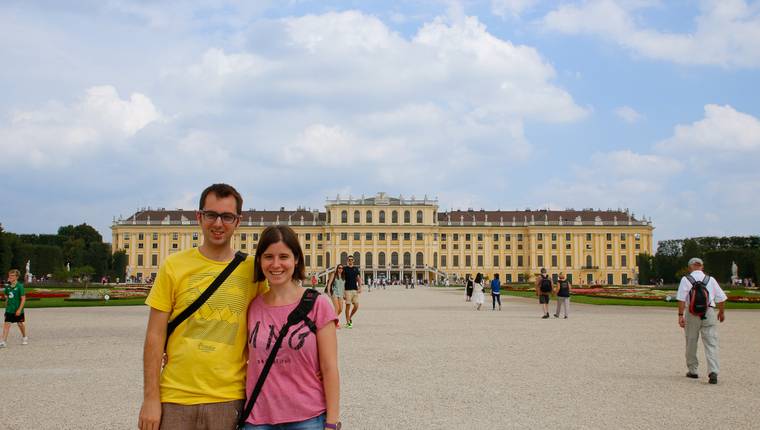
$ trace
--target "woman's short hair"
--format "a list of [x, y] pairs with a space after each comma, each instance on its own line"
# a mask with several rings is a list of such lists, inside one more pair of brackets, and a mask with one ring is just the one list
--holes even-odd
[[254, 265], [254, 282], [260, 282], [266, 280], [266, 278], [261, 267], [261, 259], [262, 255], [271, 245], [282, 241], [291, 251], [294, 255], [295, 265], [293, 276], [293, 280], [302, 280], [306, 279], [304, 259], [303, 253], [296, 233], [290, 227], [282, 225], [268, 226], [261, 234], [256, 251]]

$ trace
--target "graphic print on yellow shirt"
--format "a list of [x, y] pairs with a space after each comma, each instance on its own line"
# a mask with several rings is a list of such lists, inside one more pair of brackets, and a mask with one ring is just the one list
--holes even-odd
[[[252, 282], [253, 258], [249, 257], [239, 265], [204, 304], [192, 315], [177, 327], [167, 343], [167, 363], [161, 374], [161, 401], [189, 405], [194, 404], [222, 402], [244, 398], [244, 390], [246, 359], [246, 316], [248, 305], [258, 292], [258, 284]], [[158, 310], [171, 313], [169, 320], [174, 319], [198, 297], [229, 263], [213, 261], [203, 256], [196, 247], [170, 256], [161, 267], [155, 282], [145, 303]]]

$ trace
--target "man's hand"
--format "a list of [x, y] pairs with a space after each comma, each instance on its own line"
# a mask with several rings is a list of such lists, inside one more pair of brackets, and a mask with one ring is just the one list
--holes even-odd
[[725, 315], [723, 309], [719, 310], [717, 317], [719, 321], [719, 322], [723, 323], [725, 319]]
[[157, 399], [155, 400], [144, 400], [139, 416], [138, 428], [141, 430], [158, 430], [161, 419], [161, 401]]
[[685, 328], [685, 319], [683, 315], [679, 315], [678, 318], [678, 323], [681, 328]]
[[20, 316], [21, 312], [21, 309], [19, 309], [15, 312], [15, 316], [18, 316], [16, 317]]

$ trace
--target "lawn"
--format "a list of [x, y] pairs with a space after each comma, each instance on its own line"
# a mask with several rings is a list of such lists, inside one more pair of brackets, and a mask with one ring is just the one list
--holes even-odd
[[[578, 303], [600, 305], [640, 306], [677, 307], [677, 301], [670, 302], [663, 300], [631, 299], [632, 298], [609, 298], [595, 297], [580, 295], [572, 295], [571, 300], [574, 303]], [[726, 302], [726, 309], [760, 309], [760, 303], [744, 303]], [[505, 294], [511, 296], [536, 298], [535, 292], [529, 291], [506, 291]]]
[[[45, 298], [26, 301], [25, 308], [37, 308], [60, 307], [82, 307], [105, 306], [125, 306], [144, 305], [145, 301], [144, 297], [140, 298], [113, 299], [108, 301], [101, 300], [85, 301], [67, 301], [62, 298]], [[5, 302], [0, 302], [0, 306], [5, 307]]]

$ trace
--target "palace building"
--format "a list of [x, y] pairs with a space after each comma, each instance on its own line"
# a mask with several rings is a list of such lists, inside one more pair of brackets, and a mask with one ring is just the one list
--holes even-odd
[[[253, 254], [260, 234], [266, 226], [277, 224], [289, 225], [297, 232], [303, 249], [307, 273], [323, 280], [339, 261], [344, 264], [348, 255], [353, 255], [365, 279], [452, 281], [480, 272], [489, 278], [498, 273], [503, 282], [525, 282], [544, 266], [553, 277], [564, 271], [575, 284], [629, 284], [637, 280], [636, 256], [641, 253], [653, 253], [652, 220], [637, 219], [628, 210], [541, 210], [507, 211], [477, 210], [438, 212], [438, 200], [394, 197], [379, 193], [373, 197], [326, 200], [324, 211], [302, 209], [273, 211], [249, 210], [243, 212], [240, 225], [233, 237], [232, 247]], [[139, 279], [154, 278], [162, 261], [172, 253], [202, 244], [202, 234], [193, 210], [148, 209], [139, 211], [126, 219], [114, 220], [112, 227], [112, 250], [124, 250], [128, 256], [128, 276]]]

